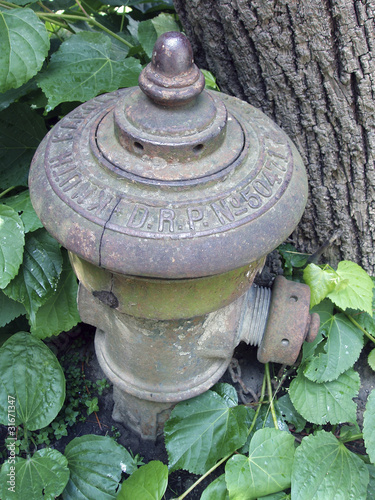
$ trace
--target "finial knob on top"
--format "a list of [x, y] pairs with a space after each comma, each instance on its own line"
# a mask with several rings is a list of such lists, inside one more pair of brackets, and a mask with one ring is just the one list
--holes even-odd
[[141, 73], [139, 80], [139, 85], [143, 92], [154, 101], [165, 106], [179, 106], [187, 103], [192, 100], [201, 93], [204, 88], [205, 82], [203, 75], [194, 63], [192, 49], [189, 41], [186, 36], [179, 32], [167, 32], [160, 36], [156, 42], [153, 51], [152, 60]]

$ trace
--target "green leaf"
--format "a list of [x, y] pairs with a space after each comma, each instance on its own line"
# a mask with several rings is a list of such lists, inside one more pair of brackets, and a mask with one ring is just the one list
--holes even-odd
[[15, 103], [0, 113], [0, 186], [4, 189], [14, 186], [27, 186], [27, 180], [29, 168], [32, 158], [37, 148], [47, 132], [43, 118], [25, 104], [19, 103]]
[[17, 332], [23, 331], [27, 331], [29, 327], [29, 324], [26, 318], [26, 311], [24, 311], [24, 314], [17, 317], [9, 323], [4, 326], [0, 328], [0, 347], [13, 335]]
[[[61, 494], [67, 484], [69, 477], [69, 471], [67, 465], [67, 459], [58, 451], [54, 449], [45, 448], [35, 452], [32, 456], [26, 459], [17, 457], [14, 466], [7, 461], [3, 465], [0, 474], [0, 495], [3, 500], [22, 500], [26, 499], [35, 500], [53, 500]], [[13, 472], [15, 476], [15, 486], [14, 493], [9, 487], [8, 480]]]
[[[269, 405], [264, 404], [261, 408], [255, 425], [255, 430], [266, 427], [273, 428], [275, 427]], [[279, 401], [275, 399], [274, 403], [274, 407], [278, 426], [279, 430], [288, 431], [288, 426], [285, 421], [283, 414], [279, 407]]]
[[349, 441], [356, 440], [358, 439], [358, 435], [362, 434], [361, 433], [360, 429], [357, 423], [353, 423], [355, 424], [345, 425], [341, 426], [339, 435], [340, 441], [344, 443]]
[[[337, 287], [328, 294], [328, 297], [339, 307], [344, 310], [348, 308], [356, 309], [367, 312], [372, 317], [372, 296], [373, 282], [367, 273], [356, 263], [348, 261], [342, 261], [338, 264], [337, 273], [340, 279]], [[340, 287], [340, 282], [344, 282], [346, 286]]]
[[161, 500], [166, 490], [168, 482], [168, 467], [159, 461], [152, 461], [137, 470], [127, 479], [122, 483], [121, 489], [117, 497], [117, 500], [128, 500], [132, 499], [143, 500]]
[[277, 405], [279, 410], [287, 422], [293, 425], [297, 433], [301, 432], [304, 428], [306, 424], [306, 420], [300, 415], [294, 407], [290, 399], [289, 394], [286, 394], [277, 400]]
[[364, 413], [363, 432], [364, 440], [367, 452], [369, 456], [372, 463], [375, 463], [375, 390], [373, 390], [368, 397], [366, 405], [366, 409]]
[[19, 6], [24, 6], [28, 4], [36, 3], [39, 0], [13, 0], [12, 3]]
[[4, 92], [10, 89], [19, 87], [30, 79], [40, 70], [49, 50], [49, 38], [45, 26], [31, 9], [26, 8], [21, 10], [17, 8], [5, 11], [0, 11], [0, 44], [1, 48], [0, 57], [0, 92]]
[[26, 311], [23, 305], [9, 298], [0, 290], [0, 328], [6, 325], [12, 321], [16, 318], [23, 314], [26, 314]]
[[137, 85], [141, 67], [140, 62], [132, 57], [124, 58], [117, 49], [112, 51], [112, 42], [108, 36], [100, 33], [88, 32], [82, 32], [71, 36], [61, 44], [59, 50], [52, 55], [50, 64], [46, 70], [38, 76], [38, 83], [48, 98], [48, 108], [52, 109], [62, 102], [67, 101], [77, 101], [84, 102], [103, 92], [110, 92], [122, 87]]
[[90, 415], [91, 413], [99, 411], [98, 401], [98, 397], [92, 397], [94, 398], [85, 401], [85, 403], [87, 407], [87, 415]]
[[152, 56], [153, 48], [157, 38], [156, 30], [151, 20], [141, 21], [138, 25], [138, 38], [141, 45], [148, 57], [151, 58]]
[[366, 499], [369, 476], [366, 466], [361, 459], [351, 452], [330, 433], [323, 431], [317, 431], [316, 435], [311, 435], [303, 439], [301, 445], [297, 448], [292, 473], [292, 485], [291, 494], [292, 500], [347, 500], [351, 499], [360, 500]]
[[290, 494], [283, 492], [279, 492], [277, 493], [276, 493], [262, 497], [259, 497], [258, 500], [290, 500], [291, 498]]
[[94, 499], [107, 500], [116, 498], [116, 493], [121, 477], [122, 471], [131, 474], [137, 469], [133, 459], [127, 450], [113, 439], [108, 436], [86, 435], [75, 438], [66, 446], [64, 453], [68, 461], [68, 465], [70, 472], [70, 476], [69, 481], [62, 495], [63, 500], [90, 500]]
[[340, 374], [352, 367], [359, 357], [363, 347], [363, 333], [356, 327], [351, 322], [342, 312], [333, 316], [320, 327], [328, 330], [328, 337], [323, 346], [324, 351], [320, 352], [319, 355], [311, 357], [306, 363], [304, 369], [304, 375], [309, 379], [316, 382], [325, 382], [337, 379]]
[[309, 285], [311, 292], [311, 296], [310, 303], [311, 307], [312, 307], [318, 304], [329, 295], [330, 292], [334, 289], [336, 285], [337, 275], [332, 269], [322, 269], [318, 266], [312, 263], [307, 266], [304, 271], [303, 276], [305, 283]]
[[158, 37], [167, 32], [172, 31], [181, 31], [179, 25], [175, 19], [175, 15], [171, 14], [161, 13], [152, 19], [152, 22], [155, 28]]
[[290, 481], [295, 449], [294, 444], [294, 437], [289, 433], [275, 429], [267, 428], [256, 431], [250, 443], [249, 453], [248, 457], [239, 454], [235, 455], [228, 460], [225, 469], [225, 476], [230, 499], [237, 500], [254, 500], [261, 496], [267, 495], [281, 491], [286, 488], [290, 487]]
[[40, 429], [48, 425], [56, 416], [60, 410], [65, 400], [65, 378], [59, 362], [49, 348], [41, 341], [24, 332], [20, 332], [13, 335], [0, 347], [0, 370], [2, 374], [0, 382], [0, 422], [8, 425], [8, 397], [15, 397], [16, 413], [15, 425], [24, 424], [30, 430]]
[[310, 255], [304, 253], [298, 252], [296, 248], [291, 244], [287, 243], [280, 245], [277, 249], [279, 253], [280, 253], [284, 260], [284, 266], [288, 272], [286, 274], [292, 274], [293, 268], [299, 268], [304, 267]]
[[56, 290], [44, 304], [37, 310], [34, 323], [31, 326], [31, 333], [35, 336], [42, 339], [51, 336], [56, 335], [63, 331], [68, 331], [74, 327], [80, 320], [77, 304], [77, 298], [78, 286], [76, 277], [71, 267], [65, 252], [64, 255], [64, 263], [62, 272]]
[[211, 390], [215, 392], [225, 400], [229, 408], [230, 407], [234, 407], [238, 405], [238, 398], [236, 389], [231, 385], [227, 383], [218, 383], [213, 386]]
[[367, 313], [365, 312], [358, 313], [358, 311], [350, 315], [357, 321], [359, 325], [367, 331], [370, 335], [375, 336], [375, 322], [374, 318]]
[[207, 70], [201, 69], [201, 71], [203, 74], [205, 78], [205, 88], [217, 91], [220, 91], [220, 89], [217, 84], [216, 82], [216, 78], [214, 76], [211, 72]]
[[51, 295], [56, 291], [58, 282], [62, 269], [62, 257], [60, 247], [57, 241], [52, 238], [45, 230], [37, 230], [39, 231], [27, 234], [22, 267], [17, 275], [4, 290], [9, 297], [22, 303], [30, 316], [31, 323], [35, 322], [36, 312], [40, 306], [44, 304]]
[[[263, 404], [261, 407], [256, 419], [255, 424], [252, 431], [248, 436], [247, 440], [245, 444], [240, 450], [241, 453], [248, 453], [250, 442], [255, 432], [260, 429], [267, 428], [275, 428], [275, 426], [269, 405]], [[278, 428], [280, 430], [289, 432], [289, 428], [282, 413], [279, 408], [278, 404], [278, 400], [274, 400], [274, 408], [276, 416]], [[249, 429], [255, 416], [255, 410], [249, 416], [247, 422]], [[248, 411], [253, 409], [247, 407]]]
[[24, 226], [25, 233], [34, 231], [43, 227], [41, 222], [36, 214], [34, 209], [31, 203], [29, 192], [30, 191], [26, 190], [21, 193], [11, 197], [4, 199], [3, 202], [5, 205], [9, 206], [15, 210], [21, 218]]
[[196, 398], [177, 404], [172, 413], [170, 418], [166, 423], [164, 429], [165, 442], [169, 458], [169, 464], [171, 471], [180, 468], [188, 470], [193, 473], [202, 474], [215, 464], [218, 460], [231, 453], [244, 444], [247, 437], [246, 408], [242, 406], [233, 407], [228, 404], [227, 399], [212, 391], [207, 391]]
[[153, 48], [156, 41], [159, 36], [166, 32], [173, 31], [180, 31], [180, 27], [176, 22], [174, 16], [170, 14], [161, 13], [156, 17], [149, 20], [141, 21], [138, 26], [138, 39], [147, 55], [150, 59], [152, 56]]
[[369, 482], [367, 492], [367, 499], [370, 500], [374, 498], [375, 498], [375, 466], [368, 464], [366, 464], [369, 474]]
[[368, 363], [372, 369], [373, 370], [375, 371], [375, 349], [372, 349], [368, 356]]
[[2, 111], [8, 107], [8, 106], [16, 101], [20, 98], [32, 91], [37, 89], [37, 87], [34, 79], [32, 79], [20, 87], [16, 89], [10, 89], [4, 93], [0, 94], [0, 111]]
[[227, 489], [225, 478], [225, 474], [222, 474], [209, 485], [203, 492], [201, 496], [200, 500], [229, 500], [229, 493]]
[[18, 214], [11, 208], [4, 205], [0, 205], [0, 288], [4, 289], [17, 274], [23, 259], [23, 253], [25, 242], [24, 229], [22, 221]]
[[334, 424], [348, 422], [356, 422], [356, 406], [352, 399], [357, 395], [360, 385], [360, 379], [358, 373], [351, 369], [347, 371], [340, 375], [338, 379], [330, 382], [318, 383], [312, 381], [306, 378], [301, 370], [298, 371], [298, 375], [292, 382], [289, 389], [289, 393], [292, 403], [300, 414], [308, 421], [320, 425], [328, 423]]
[[329, 299], [325, 299], [316, 306], [311, 309], [311, 313], [315, 312], [319, 314], [320, 320], [320, 326], [319, 331], [317, 336], [313, 342], [304, 342], [302, 347], [303, 351], [302, 363], [303, 363], [312, 356], [317, 350], [321, 351], [321, 344], [328, 335], [328, 331], [330, 324], [331, 318], [333, 314], [333, 304]]

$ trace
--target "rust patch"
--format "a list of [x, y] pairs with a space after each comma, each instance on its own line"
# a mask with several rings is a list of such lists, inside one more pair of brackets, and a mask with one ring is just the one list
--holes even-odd
[[310, 302], [310, 289], [307, 285], [290, 281], [279, 275], [275, 281], [272, 292], [272, 298], [265, 332], [258, 351], [258, 360], [263, 363], [272, 362], [289, 365], [293, 365], [296, 361], [300, 352], [302, 344], [305, 340], [312, 342], [315, 338], [318, 332], [320, 323], [319, 317], [316, 313], [311, 316], [309, 312]]
[[93, 291], [92, 294], [94, 297], [98, 299], [103, 303], [111, 308], [115, 309], [119, 307], [119, 302], [116, 296], [110, 291]]

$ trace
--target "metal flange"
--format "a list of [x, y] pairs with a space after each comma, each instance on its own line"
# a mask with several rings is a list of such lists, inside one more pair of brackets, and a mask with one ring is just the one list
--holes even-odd
[[309, 314], [310, 300], [310, 289], [307, 285], [288, 280], [279, 275], [275, 280], [272, 291], [261, 287], [254, 286], [248, 291], [244, 306], [246, 310], [243, 315], [240, 323], [241, 339], [251, 345], [259, 345], [257, 358], [261, 363], [274, 362], [282, 364], [293, 365], [297, 359], [304, 341], [313, 342], [319, 330], [320, 320], [318, 313]]

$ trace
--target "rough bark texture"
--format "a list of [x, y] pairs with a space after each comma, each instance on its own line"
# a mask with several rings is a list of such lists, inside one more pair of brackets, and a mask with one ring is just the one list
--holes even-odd
[[294, 236], [295, 242], [306, 250], [313, 252], [335, 234], [341, 235], [324, 254], [333, 263], [340, 259], [354, 260], [370, 272], [375, 272], [375, 228], [374, 224], [375, 202], [375, 174], [374, 170], [375, 136], [375, 0], [249, 0], [175, 0], [175, 6], [186, 32], [192, 43], [197, 64], [213, 72], [222, 91], [237, 96], [260, 108], [286, 131], [295, 142], [305, 162], [309, 176], [309, 200], [305, 214]]

